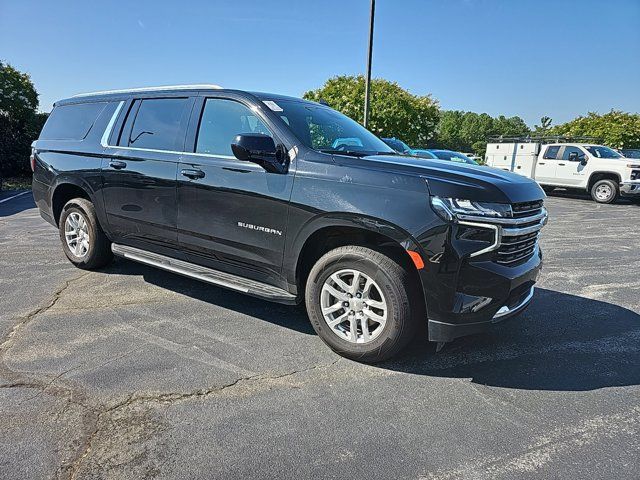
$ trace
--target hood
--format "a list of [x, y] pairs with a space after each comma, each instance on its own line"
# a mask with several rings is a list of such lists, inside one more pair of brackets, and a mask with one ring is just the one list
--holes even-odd
[[533, 180], [520, 175], [490, 167], [463, 164], [442, 160], [435, 160], [422, 158], [374, 155], [362, 158], [372, 167], [381, 168], [415, 174], [424, 178], [427, 182], [430, 193], [437, 196], [500, 203], [515, 203], [539, 200], [545, 198], [545, 194], [538, 184]]

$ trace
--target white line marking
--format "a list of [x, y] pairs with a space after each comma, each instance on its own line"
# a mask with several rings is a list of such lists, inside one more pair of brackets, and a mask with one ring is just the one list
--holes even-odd
[[21, 196], [25, 194], [30, 193], [30, 191], [26, 191], [5, 199], [0, 200], [0, 204], [6, 202], [7, 202], [13, 199]]

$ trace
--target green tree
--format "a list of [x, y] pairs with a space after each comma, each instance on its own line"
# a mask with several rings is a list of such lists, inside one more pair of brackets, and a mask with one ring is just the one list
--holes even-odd
[[29, 172], [29, 162], [30, 144], [38, 135], [44, 120], [42, 115], [37, 115], [36, 110], [38, 103], [38, 95], [30, 78], [27, 74], [20, 72], [8, 64], [0, 62], [0, 169], [4, 175], [9, 175]]
[[[438, 120], [439, 111], [437, 102], [430, 95], [422, 96], [414, 95], [403, 89], [396, 83], [381, 79], [373, 79], [371, 83], [369, 129], [380, 137], [397, 137], [414, 147], [423, 147], [433, 138]], [[305, 99], [316, 101], [325, 101], [328, 105], [362, 124], [363, 118], [365, 82], [364, 77], [360, 76], [339, 76], [328, 79], [320, 89], [308, 91], [303, 95]]]
[[440, 120], [437, 130], [436, 145], [441, 148], [474, 153], [484, 158], [488, 137], [501, 135], [506, 137], [528, 135], [531, 131], [524, 121], [519, 116], [511, 117], [499, 116], [494, 118], [485, 113], [481, 113], [458, 111], [443, 111], [440, 115]]
[[534, 128], [534, 132], [533, 132], [535, 136], [545, 136], [549, 134], [551, 128], [552, 120], [549, 116], [543, 116], [540, 120], [540, 125], [535, 125]]
[[614, 110], [604, 114], [599, 114], [591, 112], [586, 116], [580, 116], [571, 121], [555, 127], [550, 131], [553, 135], [576, 136], [588, 136], [597, 138], [603, 143], [614, 148], [640, 148], [640, 114], [636, 113], [630, 113]]

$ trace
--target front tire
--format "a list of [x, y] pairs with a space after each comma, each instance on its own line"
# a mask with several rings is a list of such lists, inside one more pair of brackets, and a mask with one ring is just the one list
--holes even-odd
[[619, 194], [618, 185], [613, 180], [607, 179], [603, 179], [595, 182], [591, 189], [591, 195], [593, 200], [599, 203], [608, 204], [615, 202]]
[[338, 354], [354, 360], [370, 363], [380, 362], [397, 354], [416, 335], [417, 315], [422, 300], [416, 297], [417, 284], [407, 270], [389, 257], [369, 248], [357, 246], [345, 246], [333, 250], [321, 257], [311, 270], [306, 283], [305, 300], [308, 314], [314, 329], [323, 341]]
[[91, 270], [105, 266], [112, 261], [113, 257], [110, 243], [98, 221], [93, 204], [88, 200], [81, 198], [76, 198], [69, 201], [64, 205], [59, 221], [59, 231], [65, 255], [73, 264], [79, 268]]

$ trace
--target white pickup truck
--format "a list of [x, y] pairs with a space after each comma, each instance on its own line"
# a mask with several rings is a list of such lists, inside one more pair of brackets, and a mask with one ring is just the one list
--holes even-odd
[[595, 201], [601, 203], [613, 203], [620, 195], [640, 199], [640, 159], [625, 158], [613, 149], [600, 145], [581, 143], [550, 143], [527, 138], [518, 140], [511, 139], [497, 140], [487, 144], [486, 157], [486, 165], [514, 172], [535, 179], [547, 193], [558, 187], [580, 189], [589, 192]]

